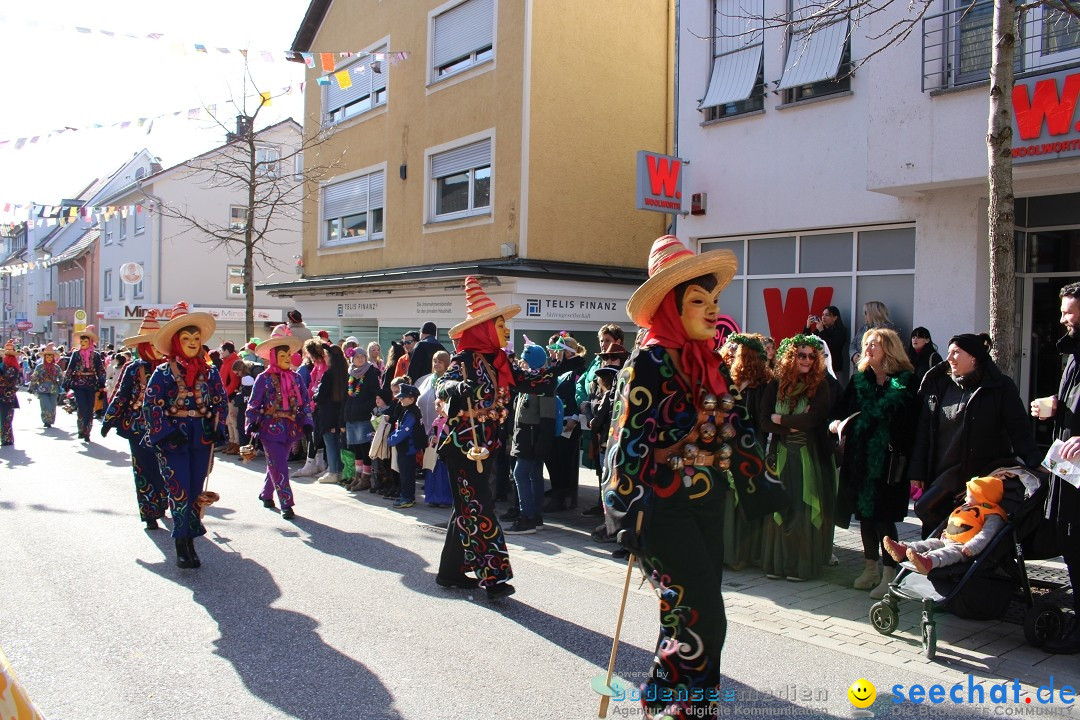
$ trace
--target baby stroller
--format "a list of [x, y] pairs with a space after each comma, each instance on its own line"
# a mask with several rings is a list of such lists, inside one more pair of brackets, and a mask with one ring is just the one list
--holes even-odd
[[[1042, 517], [1049, 483], [1022, 467], [996, 469], [990, 474], [1002, 477], [1004, 492], [1001, 504], [1009, 519], [983, 551], [969, 562], [935, 568], [926, 575], [919, 574], [909, 562], [903, 562], [885, 597], [870, 608], [869, 619], [875, 630], [884, 635], [893, 634], [899, 623], [898, 604], [901, 600], [922, 603], [922, 615], [920, 625], [923, 654], [930, 661], [936, 655], [936, 630], [934, 615], [942, 610], [967, 619], [991, 619], [1001, 617], [1007, 610], [1011, 600], [1018, 597], [1026, 605], [1023, 627], [1027, 642], [1035, 648], [1062, 635], [1065, 617], [1059, 607], [1033, 597], [1032, 586], [1058, 590], [1059, 585], [1043, 581], [1029, 582], [1024, 560], [1050, 559], [1059, 555], [1053, 539], [1053, 527]], [[938, 535], [945, 526], [943, 522], [935, 531]]]

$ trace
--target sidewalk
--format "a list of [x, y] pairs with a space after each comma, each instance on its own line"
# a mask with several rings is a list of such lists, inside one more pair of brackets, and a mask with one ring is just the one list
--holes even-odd
[[[1004, 619], [993, 621], [964, 620], [947, 614], [936, 615], [937, 659], [928, 662], [922, 652], [919, 624], [921, 609], [917, 603], [902, 602], [899, 626], [891, 636], [882, 635], [873, 629], [867, 617], [872, 602], [865, 591], [853, 590], [851, 583], [864, 567], [857, 523], [852, 530], [836, 530], [834, 546], [840, 565], [827, 568], [820, 579], [800, 583], [766, 579], [759, 567], [727, 572], [723, 583], [728, 621], [896, 667], [900, 676], [926, 675], [946, 684], [965, 681], [968, 674], [987, 686], [1016, 678], [1032, 692], [1052, 676], [1076, 685], [1080, 679], [1075, 656], [1051, 655], [1026, 644], [1022, 625], [1024, 608], [1014, 602]], [[580, 496], [584, 501], [578, 509], [544, 515], [545, 525], [536, 534], [506, 536], [518, 575], [527, 572], [528, 563], [537, 563], [621, 589], [625, 576], [625, 562], [610, 556], [616, 545], [596, 543], [588, 534], [598, 522], [580, 513], [596, 495], [595, 474], [582, 468]], [[349, 504], [438, 533], [444, 533], [450, 510], [431, 508], [421, 502], [406, 512], [391, 510], [389, 502], [369, 493], [348, 493], [338, 487], [293, 480], [301, 492], [309, 492], [345, 504]], [[1063, 585], [1068, 581], [1062, 561], [1028, 562], [1028, 575]], [[920, 524], [911, 516], [900, 527], [901, 539], [918, 538]], [[649, 585], [636, 573], [630, 589], [634, 595], [655, 596]], [[1046, 598], [1066, 610], [1072, 597], [1068, 591], [1055, 591]], [[497, 503], [499, 515], [509, 507], [506, 503]]]

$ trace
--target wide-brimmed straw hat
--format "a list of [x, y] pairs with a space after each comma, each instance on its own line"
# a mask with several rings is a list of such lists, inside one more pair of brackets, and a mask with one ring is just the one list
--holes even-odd
[[490, 298], [474, 276], [468, 276], [465, 281], [466, 309], [466, 320], [452, 327], [449, 332], [449, 338], [456, 338], [461, 337], [465, 330], [480, 324], [488, 320], [492, 320], [500, 316], [507, 320], [517, 315], [521, 310], [520, 305], [512, 305], [499, 308]]
[[16, 351], [14, 341], [13, 339], [9, 339], [4, 345], [3, 350], [4, 355], [15, 355]]
[[160, 328], [160, 324], [158, 320], [158, 313], [156, 309], [148, 309], [143, 316], [137, 335], [123, 339], [123, 345], [126, 347], [135, 347], [143, 343], [149, 343], [153, 341], [153, 337]]
[[680, 284], [704, 275], [718, 275], [718, 288], [725, 288], [737, 271], [737, 261], [734, 253], [728, 250], [718, 250], [696, 255], [688, 249], [673, 235], [665, 235], [654, 241], [649, 255], [648, 270], [649, 278], [633, 294], [627, 304], [627, 314], [634, 323], [642, 327], [650, 327], [653, 317], [667, 293]]
[[602, 346], [598, 356], [605, 360], [625, 359], [629, 356], [629, 352], [625, 348], [623, 344], [617, 341], [605, 342]]
[[87, 325], [83, 330], [75, 332], [74, 335], [76, 342], [83, 336], [89, 337], [94, 344], [99, 343], [99, 336], [95, 329], [94, 325]]
[[303, 343], [301, 339], [293, 335], [287, 325], [283, 324], [279, 324], [273, 330], [269, 338], [255, 346], [254, 353], [259, 357], [269, 361], [273, 361], [271, 354], [275, 349], [282, 346], [286, 347], [290, 356], [300, 349]]
[[211, 314], [203, 312], [189, 312], [189, 305], [184, 301], [179, 301], [170, 312], [170, 320], [154, 334], [152, 341], [155, 348], [163, 355], [168, 356], [172, 354], [172, 339], [183, 327], [194, 326], [200, 330], [203, 343], [206, 344], [216, 329], [216, 322]]
[[55, 347], [54, 343], [51, 341], [41, 348], [40, 353], [42, 356], [47, 355], [59, 356], [59, 354]]

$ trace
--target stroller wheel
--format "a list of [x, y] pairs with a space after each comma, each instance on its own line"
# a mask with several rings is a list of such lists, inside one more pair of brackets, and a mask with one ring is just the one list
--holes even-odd
[[1061, 637], [1064, 625], [1064, 617], [1060, 608], [1045, 602], [1038, 601], [1026, 613], [1024, 619], [1024, 632], [1027, 643], [1036, 648], [1041, 647], [1045, 642], [1054, 640]]
[[869, 619], [875, 630], [884, 635], [889, 635], [895, 631], [898, 626], [899, 620], [898, 611], [891, 605], [883, 601], [880, 601], [871, 606], [869, 613]]
[[921, 629], [923, 649], [923, 654], [927, 660], [934, 660], [936, 653], [936, 627], [930, 623], [924, 622]]

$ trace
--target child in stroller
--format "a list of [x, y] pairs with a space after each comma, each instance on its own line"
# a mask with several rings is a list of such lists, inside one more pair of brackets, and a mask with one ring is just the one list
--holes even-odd
[[906, 558], [920, 574], [925, 575], [935, 568], [967, 561], [979, 554], [997, 534], [1006, 523], [1007, 515], [1000, 505], [1004, 492], [1004, 487], [1001, 478], [994, 476], [972, 478], [966, 484], [965, 502], [950, 514], [946, 527], [940, 536], [905, 544], [888, 537], [884, 539], [884, 548], [897, 562], [903, 562]]

